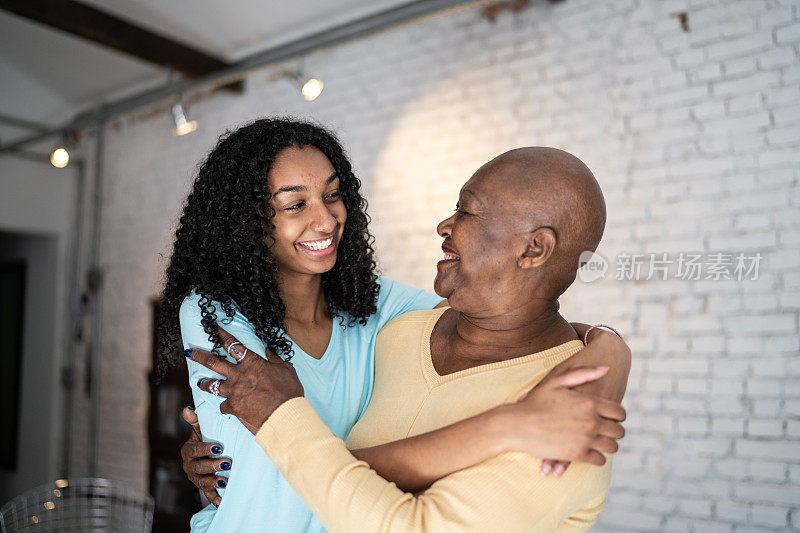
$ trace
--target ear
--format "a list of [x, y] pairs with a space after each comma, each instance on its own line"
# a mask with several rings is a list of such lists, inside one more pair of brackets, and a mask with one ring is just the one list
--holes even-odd
[[518, 266], [524, 269], [537, 268], [543, 265], [551, 256], [556, 246], [557, 238], [554, 230], [549, 227], [540, 227], [533, 231], [529, 237], [527, 245], [525, 250], [518, 260]]

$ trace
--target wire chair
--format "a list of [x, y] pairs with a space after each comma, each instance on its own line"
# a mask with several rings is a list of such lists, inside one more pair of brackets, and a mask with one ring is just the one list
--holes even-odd
[[67, 480], [58, 480], [32, 489], [16, 497], [0, 508], [0, 529], [1, 533], [80, 532], [125, 532], [149, 533], [152, 525], [154, 502], [151, 496], [119, 482], [100, 478], [78, 478]]

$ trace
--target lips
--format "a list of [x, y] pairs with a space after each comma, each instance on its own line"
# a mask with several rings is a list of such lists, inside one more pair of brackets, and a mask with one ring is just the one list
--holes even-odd
[[327, 238], [315, 240], [298, 242], [297, 244], [302, 247], [311, 250], [321, 250], [329, 247], [332, 243], [334, 238], [332, 236]]
[[336, 248], [336, 235], [332, 235], [326, 238], [313, 240], [301, 241], [296, 242], [295, 244], [298, 250], [311, 257], [319, 257], [326, 256], [334, 252]]
[[456, 261], [460, 260], [460, 257], [455, 251], [443, 244], [442, 246], [442, 250], [444, 254], [444, 259], [441, 261]]

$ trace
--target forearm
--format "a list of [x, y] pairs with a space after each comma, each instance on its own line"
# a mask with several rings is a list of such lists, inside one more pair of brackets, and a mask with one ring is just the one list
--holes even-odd
[[[504, 451], [509, 451], [514, 448], [512, 441], [515, 417], [505, 416], [495, 409], [438, 430], [410, 438], [374, 447], [353, 450], [352, 454], [357, 458], [364, 461], [382, 477], [395, 483], [402, 489], [415, 492], [425, 489], [434, 482], [452, 473], [480, 463]], [[610, 366], [608, 373], [601, 379], [578, 386], [575, 390], [619, 402], [624, 397], [630, 365], [630, 350], [617, 335], [597, 328], [590, 333], [587, 346], [553, 369], [554, 374], [583, 366]], [[572, 324], [582, 339], [590, 326], [582, 324]]]
[[[552, 372], [558, 373], [582, 366], [609, 366], [609, 371], [603, 378], [575, 387], [575, 390], [619, 402], [624, 398], [631, 362], [631, 351], [621, 338], [615, 334], [604, 330], [595, 329], [589, 334], [588, 345], [565, 361], [556, 366]], [[573, 327], [582, 339], [589, 328], [586, 324], [572, 323]]]
[[414, 497], [410, 494], [404, 493], [393, 484], [381, 478], [365, 463], [354, 458], [346, 448], [343, 442], [335, 437], [322, 422], [305, 399], [293, 399], [279, 407], [265, 423], [256, 435], [256, 440], [298, 494], [319, 518], [327, 530], [335, 532], [362, 531], [381, 531], [383, 518], [398, 503]]
[[364, 531], [410, 533], [428, 531], [458, 530], [464, 532], [554, 530], [573, 510], [581, 508], [590, 495], [605, 494], [611, 463], [601, 468], [579, 465], [557, 480], [538, 475], [539, 462], [525, 453], [505, 454], [449, 476], [418, 496], [404, 492], [379, 476], [365, 463], [356, 459], [322, 422], [304, 398], [294, 398], [277, 409], [257, 433], [256, 439], [286, 479], [320, 519], [327, 530], [334, 532]]
[[377, 446], [352, 450], [351, 453], [358, 459], [364, 461], [383, 478], [393, 482], [402, 490], [416, 492], [426, 489], [434, 482], [452, 473], [477, 464], [507, 450], [506, 441], [507, 429], [494, 409], [486, 412], [434, 431], [405, 439]]

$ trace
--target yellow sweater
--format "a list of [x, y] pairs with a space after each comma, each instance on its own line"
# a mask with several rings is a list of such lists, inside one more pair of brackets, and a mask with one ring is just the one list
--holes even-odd
[[[588, 531], [604, 505], [610, 479], [611, 461], [602, 467], [573, 463], [560, 478], [540, 475], [540, 461], [525, 453], [507, 453], [443, 478], [419, 495], [407, 494], [372, 471], [367, 464], [354, 458], [341, 440], [332, 435], [305, 398], [295, 398], [279, 407], [258, 431], [257, 441], [330, 532], [445, 532]], [[351, 431], [347, 445], [353, 449], [377, 445], [430, 431], [485, 411], [500, 404], [516, 400], [546, 375], [549, 370], [582, 348], [581, 341], [572, 341], [542, 352], [502, 362], [484, 365], [440, 377], [432, 365], [429, 336], [445, 308], [407, 313], [387, 324], [377, 337], [374, 392], [366, 413]]]

